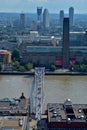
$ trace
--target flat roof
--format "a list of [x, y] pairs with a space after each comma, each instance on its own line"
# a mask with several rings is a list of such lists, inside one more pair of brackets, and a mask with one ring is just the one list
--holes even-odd
[[11, 54], [10, 51], [4, 50], [0, 50], [0, 54]]
[[25, 130], [27, 125], [28, 125], [29, 108], [29, 99], [27, 99], [24, 95], [24, 93], [22, 93], [22, 95], [18, 98], [6, 98], [0, 99], [0, 130]]
[[27, 117], [25, 116], [7, 116], [3, 117], [0, 117], [0, 130], [24, 130], [26, 128], [27, 122]]
[[72, 104], [71, 100], [70, 102], [66, 101], [68, 102], [60, 103], [49, 103], [47, 104], [48, 116], [48, 122], [51, 122], [49, 123], [54, 122], [68, 122], [66, 121], [75, 122], [87, 122], [87, 104]]
[[22, 116], [26, 116], [29, 112], [29, 99], [16, 99], [12, 100], [14, 99], [5, 98], [1, 100], [0, 101], [0, 116], [7, 116], [5, 115], [14, 116], [20, 116], [18, 115]]

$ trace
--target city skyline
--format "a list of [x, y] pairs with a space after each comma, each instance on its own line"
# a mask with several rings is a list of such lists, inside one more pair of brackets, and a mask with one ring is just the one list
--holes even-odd
[[19, 12], [19, 13], [23, 11], [25, 13], [34, 13], [36, 12], [36, 8], [39, 6], [44, 7], [42, 8], [46, 8], [48, 9], [50, 13], [59, 13], [60, 10], [64, 10], [65, 13], [69, 13], [68, 12], [69, 7], [74, 7], [75, 11], [75, 13], [87, 13], [87, 9], [86, 4], [87, 6], [87, 0], [68, 0], [70, 1], [66, 0], [68, 1], [60, 0], [62, 1], [54, 0], [56, 1], [50, 0], [18, 0], [12, 1], [14, 0], [0, 0], [0, 12]]

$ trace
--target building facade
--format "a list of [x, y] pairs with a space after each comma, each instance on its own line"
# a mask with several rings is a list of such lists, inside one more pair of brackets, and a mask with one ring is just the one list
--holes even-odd
[[87, 130], [87, 105], [85, 104], [73, 104], [70, 99], [68, 99], [63, 103], [48, 103], [47, 108], [48, 128], [50, 130]]
[[42, 18], [42, 7], [37, 7], [37, 30], [40, 31], [41, 31], [42, 25], [41, 26]]
[[43, 16], [43, 25], [44, 29], [48, 29], [50, 25], [49, 14], [48, 9], [44, 9]]
[[22, 13], [20, 15], [20, 28], [23, 29], [25, 28], [25, 15], [26, 14]]
[[62, 10], [60, 10], [60, 19], [59, 17], [60, 21], [60, 27], [63, 28], [63, 23], [64, 15], [64, 11]]
[[41, 22], [42, 14], [42, 7], [37, 7], [37, 20]]
[[69, 16], [70, 22], [70, 26], [71, 28], [74, 24], [74, 9], [75, 8], [71, 7], [69, 9]]
[[63, 45], [62, 52], [62, 64], [63, 68], [68, 68], [69, 66], [69, 57], [70, 59], [69, 54], [69, 18], [64, 18], [63, 25], [63, 43], [62, 47]]
[[26, 52], [24, 52], [22, 56], [25, 63], [26, 62], [30, 62], [36, 65], [38, 64], [39, 65], [44, 66], [49, 65], [49, 63], [55, 64], [55, 62], [57, 59], [61, 59], [62, 58], [61, 55], [61, 48], [51, 47], [47, 46], [49, 47], [45, 46], [40, 47], [38, 46], [29, 46], [26, 48]]
[[86, 46], [87, 44], [87, 36], [86, 32], [70, 32], [70, 46]]
[[[38, 64], [44, 66], [46, 66], [50, 64], [48, 63], [52, 64], [51, 63], [56, 65], [56, 62], [61, 62], [61, 68], [62, 66], [62, 46], [58, 47], [55, 47], [51, 46], [52, 47], [46, 46], [41, 46], [43, 47], [37, 46], [26, 46], [28, 47], [24, 50], [27, 50], [22, 53], [23, 62], [30, 62], [36, 65]], [[69, 63], [70, 65], [70, 60], [74, 60], [73, 59], [78, 62], [80, 63], [83, 62], [84, 59], [87, 60], [87, 46], [80, 46], [82, 47], [76, 46], [72, 46], [71, 48], [70, 46], [70, 50], [69, 54], [70, 52], [69, 56], [70, 55], [69, 59]]]
[[0, 62], [3, 64], [7, 64], [11, 63], [11, 53], [9, 51], [5, 50], [0, 50]]

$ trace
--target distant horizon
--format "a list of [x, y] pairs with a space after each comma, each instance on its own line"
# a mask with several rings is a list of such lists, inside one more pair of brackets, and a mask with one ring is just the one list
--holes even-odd
[[12, 12], [19, 13], [23, 11], [25, 13], [35, 13], [37, 9], [37, 7], [43, 7], [43, 11], [45, 7], [46, 8], [48, 9], [50, 13], [58, 13], [61, 11], [59, 10], [64, 10], [65, 13], [68, 13], [69, 12], [69, 8], [72, 7], [73, 7], [75, 11], [73, 11], [77, 14], [87, 14], [87, 0], [63, 0], [60, 1], [56, 0], [52, 1], [54, 0], [0, 0], [0, 12], [8, 12], [8, 13]]
[[[2, 11], [4, 12], [0, 12], [1, 13], [5, 14], [3, 13], [7, 14], [5, 13], [10, 13], [21, 14], [21, 13], [28, 14], [37, 14], [37, 12], [6, 12]], [[74, 15], [82, 15], [80, 14], [84, 15], [87, 15], [87, 13], [74, 13]], [[59, 14], [60, 12], [57, 13], [53, 12], [54, 13], [50, 12], [52, 13], [49, 12], [49, 14]], [[66, 15], [70, 13], [65, 13]]]

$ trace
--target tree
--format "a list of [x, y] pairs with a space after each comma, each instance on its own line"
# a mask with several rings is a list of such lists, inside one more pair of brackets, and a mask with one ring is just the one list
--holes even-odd
[[73, 66], [73, 71], [80, 71], [80, 65], [76, 64], [74, 65]]
[[19, 49], [15, 48], [12, 53], [12, 60], [15, 61], [19, 61], [20, 59], [21, 54]]
[[82, 64], [83, 64], [87, 65], [87, 59], [84, 58]]
[[21, 64], [17, 61], [15, 61], [14, 64], [14, 66], [18, 68], [20, 65]]
[[19, 69], [20, 63], [21, 62], [15, 61], [13, 63], [12, 61], [13, 70], [17, 70], [16, 71]]
[[23, 66], [19, 66], [19, 71], [24, 72], [25, 71], [25, 67]]
[[29, 70], [33, 69], [33, 64], [32, 63], [28, 63], [27, 65], [26, 63], [26, 69]]
[[80, 64], [80, 71], [83, 72], [87, 72], [87, 65], [82, 64], [81, 66]]
[[52, 64], [50, 66], [50, 70], [53, 71], [57, 70], [56, 69], [56, 66]]

